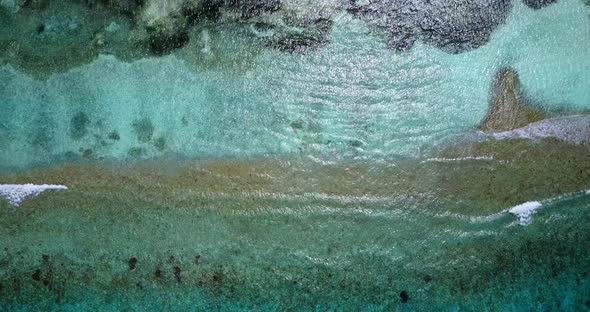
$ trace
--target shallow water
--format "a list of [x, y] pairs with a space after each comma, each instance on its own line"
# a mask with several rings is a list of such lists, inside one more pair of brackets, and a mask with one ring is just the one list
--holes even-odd
[[[250, 69], [243, 71], [207, 70], [195, 72], [176, 56], [143, 59], [129, 64], [117, 60], [112, 56], [101, 56], [91, 64], [39, 81], [4, 65], [0, 70], [3, 81], [0, 93], [6, 113], [1, 115], [0, 124], [4, 132], [0, 157], [4, 166], [24, 166], [59, 158], [81, 156], [89, 149], [93, 158], [126, 157], [130, 154], [149, 157], [169, 153], [175, 153], [191, 157], [241, 157], [296, 153], [323, 155], [328, 159], [351, 158], [385, 159], [395, 156], [415, 157], [427, 154], [433, 145], [441, 144], [477, 126], [486, 113], [491, 82], [496, 71], [503, 66], [513, 66], [520, 73], [524, 93], [536, 104], [551, 110], [582, 111], [589, 109], [590, 40], [580, 40], [590, 36], [589, 9], [573, 0], [536, 11], [516, 2], [507, 22], [493, 33], [489, 43], [476, 50], [457, 55], [448, 54], [426, 45], [419, 45], [406, 53], [394, 53], [376, 38], [367, 34], [367, 25], [344, 14], [336, 19], [331, 43], [323, 48], [300, 56], [267, 49], [252, 59], [245, 59]], [[141, 140], [133, 124], [143, 120], [151, 140]], [[225, 36], [239, 36], [243, 33], [221, 30]], [[75, 116], [83, 116], [82, 124], [74, 125]], [[120, 140], [108, 138], [115, 131]]]
[[[590, 226], [590, 149], [586, 141], [568, 141], [569, 132], [545, 140], [529, 136], [498, 141], [474, 133], [488, 110], [492, 82], [499, 69], [509, 66], [519, 73], [523, 98], [552, 117], [588, 113], [590, 106], [590, 6], [571, 0], [534, 10], [514, 0], [510, 15], [484, 46], [453, 55], [421, 42], [405, 52], [392, 51], [373, 28], [343, 11], [334, 17], [329, 43], [302, 53], [290, 53], [258, 45], [247, 23], [198, 23], [187, 46], [171, 54], [123, 61], [112, 55], [101, 55], [89, 63], [56, 73], [36, 73], [21, 64], [0, 65], [0, 184], [65, 184], [68, 190], [50, 190], [25, 199], [18, 208], [0, 200], [0, 309], [10, 311], [48, 310], [67, 311], [96, 310], [161, 311], [165, 310], [292, 311], [435, 311], [582, 311], [590, 309]], [[541, 207], [527, 226], [520, 225], [506, 209], [530, 201], [540, 201]], [[575, 129], [584, 131], [585, 117], [580, 117]], [[15, 30], [4, 26], [0, 39]]]

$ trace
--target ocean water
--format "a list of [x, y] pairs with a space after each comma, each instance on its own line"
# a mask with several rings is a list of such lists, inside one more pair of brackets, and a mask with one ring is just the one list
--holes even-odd
[[[211, 44], [207, 49], [193, 46], [165, 56], [151, 56], [131, 61], [104, 54], [87, 64], [41, 78], [12, 64], [0, 65], [0, 186], [29, 183], [65, 185], [69, 189], [40, 191], [23, 200], [18, 207], [0, 199], [0, 311], [588, 311], [590, 307], [590, 148], [556, 140], [518, 140], [471, 142], [461, 148], [445, 148], [476, 129], [487, 113], [493, 79], [500, 68], [511, 67], [520, 75], [523, 98], [551, 116], [586, 114], [590, 109], [590, 7], [581, 1], [563, 0], [536, 11], [515, 0], [509, 16], [482, 47], [455, 55], [419, 42], [408, 52], [395, 52], [363, 22], [343, 12], [335, 17], [328, 45], [302, 53], [288, 53], [255, 45], [246, 25], [201, 25], [194, 35]], [[521, 221], [507, 210], [513, 206], [539, 208]]]

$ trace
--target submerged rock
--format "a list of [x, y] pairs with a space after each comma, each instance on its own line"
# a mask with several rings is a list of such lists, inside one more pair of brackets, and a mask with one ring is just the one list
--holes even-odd
[[520, 92], [520, 82], [517, 74], [513, 69], [505, 68], [498, 73], [492, 89], [492, 95], [490, 103], [490, 107], [487, 115], [482, 122], [481, 129], [485, 131], [504, 131], [513, 130], [527, 125], [533, 122], [542, 120], [546, 117], [543, 112], [530, 106], [522, 100]]

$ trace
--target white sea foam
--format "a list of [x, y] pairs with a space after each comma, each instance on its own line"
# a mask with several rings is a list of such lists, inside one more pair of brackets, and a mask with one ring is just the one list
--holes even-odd
[[28, 197], [32, 196], [36, 196], [43, 192], [47, 190], [67, 190], [68, 188], [62, 185], [51, 185], [43, 184], [45, 185], [24, 184], [20, 185], [16, 184], [0, 184], [0, 196], [4, 197], [12, 206], [17, 207]]
[[513, 207], [508, 210], [509, 213], [513, 214], [516, 218], [519, 225], [525, 226], [531, 223], [532, 219], [532, 215], [537, 212], [538, 209], [542, 207], [541, 203], [537, 201], [530, 201], [532, 202], [527, 202]]

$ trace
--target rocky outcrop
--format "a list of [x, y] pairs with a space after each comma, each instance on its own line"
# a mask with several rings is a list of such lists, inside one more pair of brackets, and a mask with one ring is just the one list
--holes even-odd
[[145, 43], [149, 51], [155, 54], [165, 54], [184, 45], [189, 40], [188, 29], [194, 25], [206, 19], [218, 23], [247, 23], [251, 25], [252, 34], [262, 40], [267, 46], [289, 52], [301, 52], [309, 48], [318, 47], [328, 41], [329, 33], [332, 24], [331, 19], [339, 9], [339, 1], [324, 1], [320, 3], [312, 1], [276, 0], [254, 0], [250, 1], [232, 0], [177, 0], [165, 2], [154, 0], [150, 0], [143, 5], [140, 12], [136, 14], [137, 28], [135, 34], [136, 41]]
[[522, 98], [520, 91], [520, 82], [517, 74], [512, 68], [505, 68], [498, 73], [493, 85], [489, 110], [487, 115], [482, 122], [481, 129], [485, 131], [495, 131], [495, 132], [512, 130], [523, 127], [533, 122], [542, 120], [546, 117], [543, 112], [527, 104]]
[[332, 24], [332, 19], [341, 9], [341, 0], [312, 1], [308, 0], [269, 0], [249, 1], [224, 0], [224, 5], [220, 6], [220, 13], [221, 19], [236, 22], [248, 22], [252, 33], [268, 46], [283, 51], [294, 53], [300, 53], [312, 48], [320, 47], [329, 41], [329, 35]]
[[404, 51], [410, 49], [417, 39], [451, 53], [458, 53], [477, 48], [487, 42], [491, 34], [498, 26], [504, 22], [511, 8], [511, 0], [479, 0], [475, 1], [463, 0], [445, 0], [439, 1], [417, 0], [404, 0], [400, 1], [388, 0], [365, 1], [357, 0], [349, 0], [345, 6], [350, 13], [387, 32], [388, 36], [388, 44], [393, 50]]
[[523, 0], [523, 3], [527, 5], [529, 7], [535, 9], [540, 9], [545, 7], [549, 5], [557, 2], [557, 0]]
[[209, 12], [213, 12], [215, 17], [219, 17], [220, 10], [230, 10], [237, 15], [234, 16], [244, 19], [255, 17], [270, 12], [278, 11], [281, 7], [281, 0], [253, 0], [249, 1], [239, 0], [206, 0], [204, 5]]
[[143, 43], [148, 50], [152, 53], [158, 55], [168, 54], [173, 50], [184, 46], [189, 40], [188, 32], [189, 22], [188, 17], [191, 11], [200, 9], [203, 3], [201, 0], [173, 0], [169, 1], [147, 0], [135, 15], [136, 25], [133, 38], [137, 42]]
[[[105, 6], [115, 10], [117, 12], [128, 14], [132, 14], [138, 10], [144, 1], [142, 0], [98, 0], [101, 4]], [[43, 1], [49, 1], [45, 0]], [[36, 0], [39, 1], [41, 0]], [[95, 1], [97, 0], [92, 0]]]

